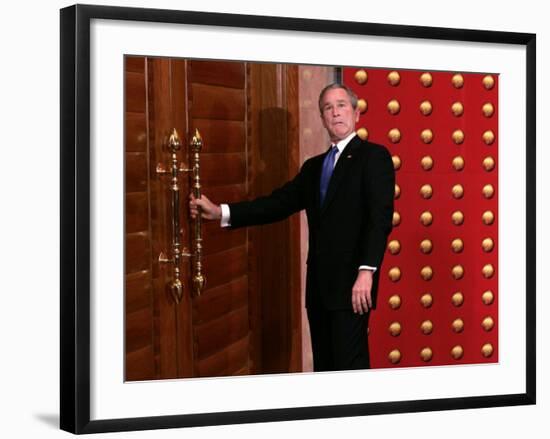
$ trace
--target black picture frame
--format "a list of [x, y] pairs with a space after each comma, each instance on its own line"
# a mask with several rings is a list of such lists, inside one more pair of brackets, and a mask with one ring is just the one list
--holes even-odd
[[[536, 34], [351, 22], [166, 10], [80, 5], [75, 5], [61, 10], [60, 31], [61, 147], [61, 220], [60, 224], [61, 246], [60, 298], [61, 316], [60, 427], [75, 434], [260, 422], [266, 422], [413, 412], [535, 404], [536, 398], [536, 258], [536, 150]], [[347, 34], [519, 45], [526, 48], [526, 185], [526, 359], [525, 393], [501, 395], [322, 406], [215, 413], [186, 414], [119, 419], [90, 420], [90, 214], [90, 22], [94, 19], [171, 23], [276, 30], [288, 30], [316, 33]]]

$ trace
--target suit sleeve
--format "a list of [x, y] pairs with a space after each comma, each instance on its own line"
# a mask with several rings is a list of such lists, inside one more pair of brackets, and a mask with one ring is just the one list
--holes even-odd
[[364, 178], [364, 183], [367, 199], [367, 207], [368, 213], [366, 226], [361, 238], [363, 242], [360, 264], [380, 268], [385, 251], [388, 236], [392, 230], [393, 206], [395, 183], [395, 174], [391, 157], [386, 148], [377, 145], [371, 152]]
[[270, 195], [259, 197], [253, 200], [229, 204], [231, 223], [232, 228], [255, 225], [260, 225], [275, 222], [286, 218], [292, 214], [305, 208], [305, 196], [307, 175], [309, 166], [305, 161], [300, 171], [293, 179], [285, 184], [281, 187], [274, 190]]

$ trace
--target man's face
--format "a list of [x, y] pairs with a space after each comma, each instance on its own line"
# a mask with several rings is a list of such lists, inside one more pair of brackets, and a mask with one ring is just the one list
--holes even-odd
[[328, 131], [331, 141], [335, 143], [345, 138], [350, 134], [355, 131], [355, 125], [359, 119], [359, 109], [353, 109], [350, 98], [345, 89], [329, 89], [322, 98], [321, 108], [322, 112], [321, 116], [323, 125]]

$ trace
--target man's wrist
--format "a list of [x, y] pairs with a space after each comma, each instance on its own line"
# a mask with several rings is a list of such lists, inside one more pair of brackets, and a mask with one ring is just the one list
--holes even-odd
[[364, 270], [369, 271], [373, 273], [377, 270], [377, 267], [370, 266], [366, 265], [362, 265], [360, 266], [359, 267], [359, 271], [363, 271]]

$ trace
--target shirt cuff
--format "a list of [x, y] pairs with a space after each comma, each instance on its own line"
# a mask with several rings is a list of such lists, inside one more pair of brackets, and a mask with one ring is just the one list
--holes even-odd
[[374, 273], [377, 269], [377, 267], [373, 267], [366, 265], [361, 265], [360, 267], [359, 265], [359, 270], [369, 270], [373, 272]]
[[230, 210], [228, 205], [226, 204], [221, 204], [220, 206], [222, 211], [221, 215], [220, 226], [223, 227], [228, 227], [231, 225], [230, 218]]

